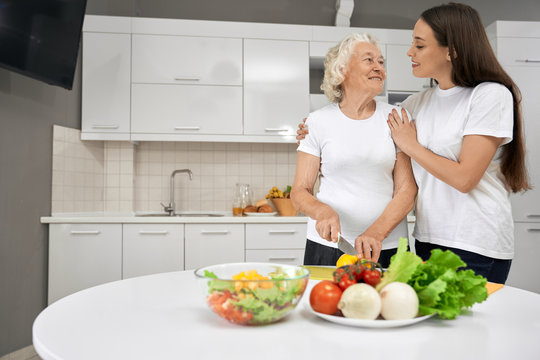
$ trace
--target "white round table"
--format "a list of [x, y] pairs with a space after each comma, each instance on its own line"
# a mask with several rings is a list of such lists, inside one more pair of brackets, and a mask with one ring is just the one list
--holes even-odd
[[[191, 270], [134, 278], [110, 283], [87, 289], [59, 300], [42, 311], [33, 323], [33, 344], [38, 354], [45, 360], [166, 359], [325, 359], [505, 359], [540, 359], [540, 295], [507, 286], [489, 296], [484, 303], [478, 304], [455, 320], [430, 319], [410, 326], [398, 328], [370, 329], [346, 326], [329, 322], [310, 313], [302, 303], [281, 322], [264, 326], [252, 327], [231, 324], [212, 313], [205, 303], [202, 291]], [[309, 291], [315, 282], [311, 281], [301, 302], [308, 301]]]

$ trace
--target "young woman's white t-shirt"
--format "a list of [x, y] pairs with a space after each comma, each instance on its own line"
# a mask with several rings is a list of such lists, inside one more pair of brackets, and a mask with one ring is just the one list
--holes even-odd
[[[320, 158], [320, 186], [316, 196], [318, 200], [331, 206], [339, 215], [342, 235], [354, 245], [355, 239], [367, 229], [381, 214], [392, 198], [394, 189], [393, 172], [396, 159], [396, 149], [386, 121], [389, 113], [395, 107], [382, 102], [376, 102], [376, 110], [370, 118], [362, 120], [352, 119], [344, 115], [337, 104], [331, 104], [310, 114], [306, 122], [309, 128], [309, 133], [299, 146], [298, 150]], [[400, 236], [407, 237], [407, 226], [405, 218], [383, 242], [383, 249], [396, 248]], [[336, 247], [336, 245], [320, 237], [315, 228], [316, 220], [308, 218], [307, 239], [331, 247]]]
[[[420, 241], [456, 248], [499, 259], [512, 259], [514, 250], [513, 221], [509, 195], [500, 167], [500, 147], [477, 186], [468, 193], [463, 193], [433, 176], [414, 161], [412, 161], [413, 170], [418, 189], [416, 208], [416, 223], [413, 237]], [[455, 87], [442, 91], [438, 86], [411, 96], [402, 103], [403, 107], [412, 114], [417, 130], [417, 138], [420, 144], [436, 154], [454, 161], [459, 161], [464, 135], [487, 135], [504, 139], [501, 146], [511, 141], [513, 132], [513, 102], [511, 92], [501, 84], [486, 82], [472, 88]]]

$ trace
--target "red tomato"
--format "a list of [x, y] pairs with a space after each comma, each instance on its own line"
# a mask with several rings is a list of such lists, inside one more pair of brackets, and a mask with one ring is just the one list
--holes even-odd
[[314, 311], [330, 315], [332, 315], [337, 312], [338, 309], [337, 306], [342, 294], [342, 291], [339, 286], [335, 283], [329, 280], [323, 280], [314, 286], [310, 294], [310, 304]]
[[342, 275], [338, 284], [341, 289], [344, 290], [350, 286], [356, 283], [357, 283], [356, 278], [352, 275], [346, 273]]
[[377, 270], [373, 270], [367, 269], [363, 272], [363, 278], [364, 282], [372, 286], [373, 286], [377, 285], [380, 281], [381, 277], [381, 273]]

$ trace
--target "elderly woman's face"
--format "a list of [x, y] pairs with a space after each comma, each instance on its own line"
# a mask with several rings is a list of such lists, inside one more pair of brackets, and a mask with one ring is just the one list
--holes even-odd
[[373, 44], [366, 42], [358, 42], [354, 48], [354, 52], [351, 56], [345, 72], [345, 78], [343, 84], [344, 90], [351, 89], [367, 91], [371, 93], [375, 96], [382, 92], [386, 73], [384, 66], [384, 59], [378, 48]]

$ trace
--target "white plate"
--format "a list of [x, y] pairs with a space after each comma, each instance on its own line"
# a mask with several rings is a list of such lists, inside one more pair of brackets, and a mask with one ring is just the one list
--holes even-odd
[[278, 213], [276, 212], [267, 213], [249, 212], [244, 213], [248, 216], [274, 216]]
[[347, 318], [339, 316], [330, 315], [319, 313], [313, 310], [308, 300], [304, 304], [305, 308], [311, 313], [319, 317], [328, 321], [343, 325], [356, 327], [375, 328], [389, 328], [406, 326], [414, 324], [428, 319], [434, 316], [434, 314], [423, 316], [417, 317], [412, 319], [404, 320], [386, 320], [382, 319], [370, 320], [357, 319]]

